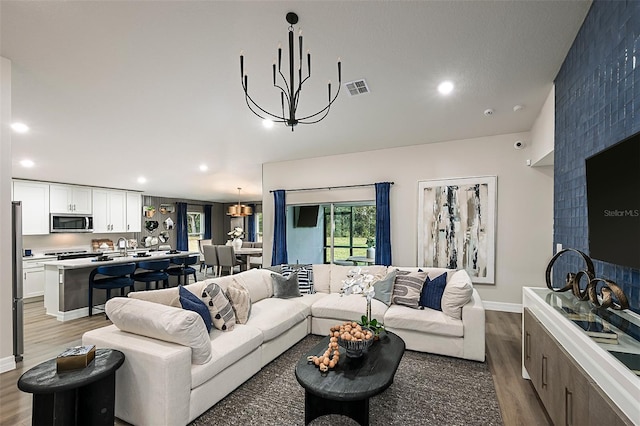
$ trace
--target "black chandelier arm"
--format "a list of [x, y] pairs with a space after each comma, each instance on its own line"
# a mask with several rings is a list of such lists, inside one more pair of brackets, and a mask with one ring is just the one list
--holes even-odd
[[[341, 87], [340, 83], [338, 90], [333, 98], [326, 107], [319, 111], [311, 115], [298, 119], [299, 122], [303, 120], [311, 119], [326, 111], [325, 116], [324, 114], [323, 118], [328, 114], [328, 111], [333, 103], [335, 102], [340, 92]], [[306, 124], [313, 124], [311, 123], [303, 123]], [[314, 123], [318, 121], [312, 122]]]
[[[278, 120], [284, 121], [285, 119], [282, 115], [282, 117], [272, 113], [264, 109], [257, 104], [245, 90], [245, 99], [246, 103], [249, 108], [255, 115], [264, 120], [266, 119], [266, 118], [257, 113], [253, 108], [252, 105], [265, 114]], [[280, 121], [275, 121], [278, 122]]]

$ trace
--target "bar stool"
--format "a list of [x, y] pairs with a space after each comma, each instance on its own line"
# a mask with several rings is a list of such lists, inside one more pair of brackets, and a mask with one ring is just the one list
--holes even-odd
[[[98, 267], [91, 271], [89, 278], [89, 286], [88, 309], [89, 316], [92, 316], [93, 302], [93, 289], [99, 289], [106, 290], [107, 302], [111, 297], [111, 289], [120, 289], [121, 296], [124, 296], [124, 288], [129, 287], [134, 291], [134, 281], [130, 275], [136, 270], [136, 263], [125, 263], [127, 264], [108, 265]], [[105, 277], [96, 278], [97, 275], [102, 275]]]
[[194, 281], [197, 281], [196, 269], [188, 265], [193, 265], [198, 262], [199, 256], [191, 256], [189, 257], [172, 258], [171, 263], [175, 264], [180, 266], [170, 268], [165, 271], [170, 275], [178, 277], [178, 284], [181, 285], [181, 277], [184, 276], [185, 280], [185, 285], [188, 284], [188, 275], [194, 275]]
[[[145, 290], [149, 290], [151, 281], [156, 283], [156, 289], [160, 288], [158, 283], [162, 282], [165, 288], [169, 286], [169, 276], [166, 271], [170, 264], [169, 259], [162, 259], [164, 260], [144, 261], [138, 263], [138, 268], [132, 277], [133, 277], [134, 281], [145, 283]], [[143, 270], [142, 272], [138, 272], [138, 270]]]

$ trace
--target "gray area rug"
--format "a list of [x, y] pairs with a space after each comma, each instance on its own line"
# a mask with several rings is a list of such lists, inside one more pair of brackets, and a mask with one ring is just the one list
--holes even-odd
[[[488, 364], [406, 350], [395, 376], [394, 382], [385, 392], [370, 399], [370, 425], [503, 425], [493, 382]], [[300, 357], [320, 341], [323, 337], [309, 335], [264, 368], [258, 373], [194, 421], [190, 425], [304, 425], [304, 390], [295, 379], [294, 368]], [[358, 425], [352, 419], [337, 415], [327, 415], [314, 420], [310, 425], [321, 426]]]

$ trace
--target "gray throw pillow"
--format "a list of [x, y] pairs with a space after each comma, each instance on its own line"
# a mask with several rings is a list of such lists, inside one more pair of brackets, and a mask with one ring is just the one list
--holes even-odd
[[249, 292], [240, 284], [234, 281], [227, 288], [225, 295], [229, 301], [235, 314], [236, 322], [239, 324], [246, 324], [251, 312], [251, 302]]
[[298, 273], [296, 270], [287, 277], [279, 274], [272, 274], [272, 280], [274, 293], [273, 297], [287, 299], [285, 298], [302, 297], [298, 285]]
[[396, 271], [394, 270], [389, 272], [385, 277], [375, 282], [374, 283], [374, 289], [375, 291], [374, 298], [384, 303], [388, 306], [391, 304], [391, 297], [393, 293], [393, 290], [396, 277]]
[[396, 276], [392, 298], [392, 303], [418, 309], [421, 291], [427, 276], [427, 272], [415, 272], [407, 273], [404, 271], [398, 271]]

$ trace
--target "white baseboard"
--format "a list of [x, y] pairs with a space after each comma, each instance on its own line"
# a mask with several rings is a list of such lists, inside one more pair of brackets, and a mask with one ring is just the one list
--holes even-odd
[[[58, 321], [63, 322], [80, 318], [88, 316], [88, 307], [84, 307], [86, 308], [81, 308], [70, 311], [59, 311], [56, 316]], [[95, 313], [101, 313], [104, 311], [101, 309], [96, 309], [94, 306]]]
[[0, 359], [0, 373], [2, 373], [16, 369], [15, 357], [13, 355], [11, 356]]
[[522, 304], [510, 303], [499, 302], [487, 301], [483, 301], [483, 303], [485, 310], [497, 311], [517, 313], [522, 313]]

